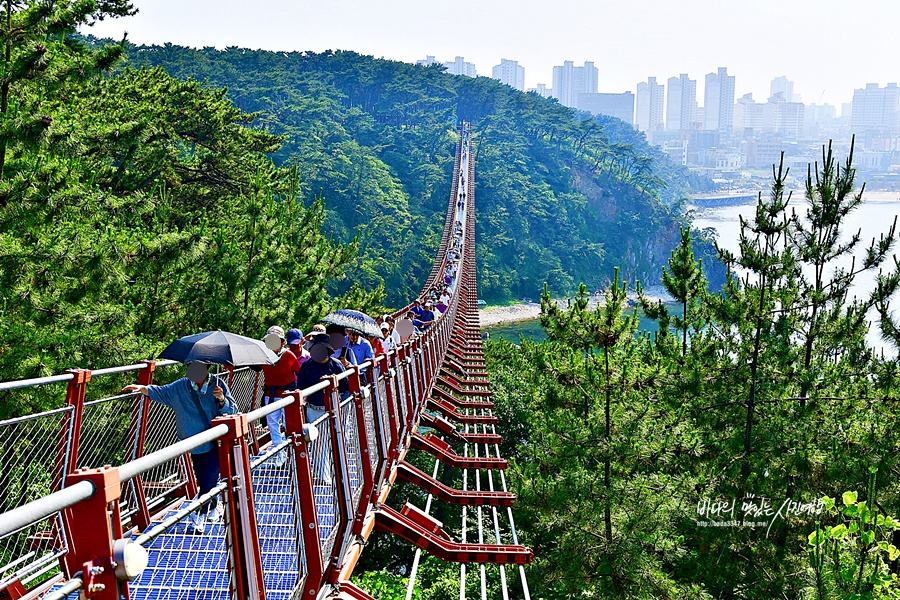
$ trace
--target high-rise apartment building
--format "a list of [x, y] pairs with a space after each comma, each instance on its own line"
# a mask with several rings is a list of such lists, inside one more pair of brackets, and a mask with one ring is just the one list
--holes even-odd
[[545, 83], [538, 83], [536, 87], [528, 91], [533, 91], [540, 96], [545, 98], [549, 98], [553, 96], [552, 89], [548, 88]]
[[553, 67], [553, 74], [552, 93], [564, 106], [576, 108], [579, 93], [598, 93], [598, 70], [591, 61], [586, 61], [582, 67], [575, 67], [572, 61], [565, 61], [563, 65]]
[[900, 129], [900, 90], [896, 83], [889, 83], [886, 87], [882, 88], [875, 83], [868, 83], [864, 89], [858, 89], [854, 91], [851, 110], [851, 128], [854, 133], [860, 133], [873, 130], [893, 130]]
[[663, 128], [664, 97], [665, 93], [663, 84], [658, 84], [655, 77], [649, 77], [647, 82], [640, 82], [637, 86], [635, 119], [635, 123], [640, 131], [656, 131]]
[[727, 68], [719, 67], [717, 73], [707, 74], [705, 80], [704, 103], [704, 115], [703, 130], [718, 131], [722, 133], [730, 133], [733, 127], [734, 113], [735, 77], [727, 74]]
[[670, 131], [682, 131], [691, 129], [695, 119], [696, 109], [696, 80], [689, 79], [688, 74], [681, 74], [677, 77], [669, 78], [667, 84], [666, 119], [666, 129]]
[[520, 91], [524, 91], [524, 68], [518, 64], [518, 62], [513, 60], [501, 59], [500, 64], [492, 68], [492, 78], [496, 79]]
[[446, 68], [448, 73], [455, 75], [462, 75], [470, 77], [476, 77], [477, 75], [474, 63], [466, 62], [463, 57], [458, 56], [451, 62], [445, 62], [444, 65]]
[[425, 59], [416, 61], [416, 66], [423, 66], [427, 67], [431, 65], [436, 63], [435, 56], [431, 55], [427, 55]]
[[780, 94], [784, 101], [791, 102], [795, 102], [796, 100], [794, 96], [794, 83], [785, 76], [773, 78], [770, 87], [770, 97], [773, 98]]
[[787, 101], [783, 99], [783, 91], [778, 91], [764, 103], [756, 103], [750, 94], [746, 94], [737, 101], [734, 108], [734, 132], [744, 135], [758, 135], [762, 133], [777, 134], [783, 139], [798, 139], [803, 135], [805, 114], [803, 103]]

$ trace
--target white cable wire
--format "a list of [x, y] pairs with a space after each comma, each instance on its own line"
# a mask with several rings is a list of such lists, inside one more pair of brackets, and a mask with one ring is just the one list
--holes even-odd
[[[406, 600], [412, 600], [412, 596], [414, 591], [418, 567], [421, 556], [421, 549], [417, 548], [415, 553], [414, 558], [410, 572], [406, 596]], [[424, 513], [429, 514], [433, 496], [429, 492], [427, 499]], [[439, 466], [439, 462], [436, 458], [432, 476], [435, 480], [437, 477]]]
[[[531, 600], [530, 593], [524, 568], [521, 564], [518, 567], [523, 590], [524, 600]], [[519, 545], [519, 542], [516, 530], [511, 507], [507, 507], [507, 511], [513, 545]], [[500, 470], [500, 475], [503, 492], [508, 492], [504, 471]], [[492, 423], [492, 432], [496, 434], [496, 428]], [[499, 455], [499, 444], [495, 444], [496, 449]]]
[[[503, 600], [509, 600], [509, 596], [505, 568], [504, 564], [499, 565], [501, 582], [501, 588]], [[499, 525], [499, 520], [496, 506], [492, 506], [491, 509], [493, 518], [495, 537], [495, 543], [502, 544]], [[493, 473], [493, 469], [488, 469], [487, 473], [489, 489], [492, 493], [495, 491], [494, 486]], [[485, 441], [485, 455], [490, 456], [489, 444]], [[487, 434], [487, 425], [482, 426], [483, 433]], [[499, 448], [496, 451], [496, 457], [500, 458]], [[483, 408], [483, 414], [486, 412]]]

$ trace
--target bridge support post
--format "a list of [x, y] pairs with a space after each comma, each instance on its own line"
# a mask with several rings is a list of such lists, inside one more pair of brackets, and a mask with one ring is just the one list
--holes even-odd
[[[315, 503], [314, 486], [308, 444], [304, 433], [305, 417], [305, 399], [299, 391], [285, 393], [294, 397], [295, 402], [284, 408], [286, 436], [292, 441], [297, 485], [295, 491], [300, 509], [298, 521], [301, 525], [302, 548], [306, 549], [307, 576], [301, 598], [315, 598], [324, 579], [324, 564]], [[298, 564], [302, 564], [302, 556], [298, 556]]]
[[[387, 363], [385, 355], [381, 355], [375, 358], [374, 365], [369, 367], [367, 371], [367, 377], [371, 384], [371, 394], [375, 436], [374, 447], [370, 446], [370, 452], [376, 452], [377, 459], [373, 474], [373, 493], [377, 494], [388, 464], [387, 458], [389, 453], [390, 442], [387, 431], [387, 425], [384, 421], [384, 412], [382, 408], [387, 400], [381, 395], [378, 380], [381, 374], [387, 374]], [[385, 387], [387, 390], [387, 381]]]
[[332, 428], [331, 438], [335, 489], [337, 497], [338, 511], [335, 525], [339, 533], [333, 548], [329, 563], [326, 567], [326, 580], [333, 583], [339, 574], [341, 561], [346, 546], [349, 541], [349, 533], [353, 518], [352, 495], [348, 465], [346, 444], [347, 440], [346, 424], [343, 418], [338, 383], [336, 376], [328, 377], [329, 387], [325, 389], [324, 403]]
[[393, 353], [388, 360], [385, 361], [385, 380], [386, 400], [388, 408], [389, 432], [387, 462], [390, 467], [399, 458], [399, 449], [401, 445], [400, 430], [400, 420], [401, 416], [398, 413], [398, 389], [396, 375], [400, 367], [398, 359], [399, 350]]
[[265, 590], [259, 540], [259, 534], [255, 508], [248, 448], [246, 437], [249, 429], [246, 413], [218, 417], [211, 422], [213, 426], [224, 424], [228, 426], [230, 432], [220, 439], [219, 451], [221, 475], [229, 483], [225, 491], [225, 520], [229, 559], [234, 575], [232, 582], [232, 599], [237, 600], [265, 600]]
[[[53, 491], [60, 489], [66, 476], [76, 470], [77, 466], [81, 428], [87, 383], [91, 380], [91, 370], [77, 368], [65, 370], [67, 374], [73, 375], [73, 379], [69, 381], [66, 396], [66, 405], [74, 408], [71, 414], [72, 425], [71, 430], [67, 423], [63, 424], [57, 453], [59, 469], [53, 484]], [[71, 440], [67, 442], [69, 431], [71, 431]]]
[[[133, 459], [143, 456], [149, 416], [150, 400], [148, 396], [138, 395], [134, 402], [132, 416], [132, 427], [135, 437]], [[146, 530], [152, 520], [148, 509], [141, 474], [131, 479], [131, 485], [135, 496], [137, 512], [132, 517], [132, 523], [142, 531]], [[141, 385], [151, 385], [155, 372], [156, 362], [152, 360], [145, 360], [146, 368], [139, 372], [137, 383]]]
[[413, 401], [413, 392], [414, 388], [411, 379], [413, 371], [410, 367], [412, 360], [412, 343], [409, 343], [401, 348], [400, 355], [401, 360], [398, 368], [403, 370], [404, 375], [403, 379], [404, 383], [403, 389], [398, 390], [405, 407], [404, 416], [405, 425], [401, 434], [401, 444], [405, 444], [407, 439], [412, 432], [412, 423], [414, 406]]
[[365, 500], [370, 497], [374, 486], [374, 477], [371, 459], [371, 454], [374, 450], [369, 441], [365, 418], [364, 398], [361, 385], [358, 367], [352, 370], [349, 379], [349, 387], [353, 400], [353, 407], [356, 415], [357, 429], [356, 433], [358, 442], [359, 452], [358, 462], [361, 471], [362, 487], [359, 504], [353, 516], [353, 521], [351, 531], [352, 535], [359, 536], [361, 533], [368, 506]]
[[118, 467], [105, 466], [99, 469], [86, 469], [76, 471], [69, 476], [70, 483], [88, 481], [94, 485], [95, 492], [92, 497], [64, 510], [63, 517], [71, 536], [69, 552], [64, 558], [68, 578], [81, 570], [84, 586], [81, 597], [102, 600], [129, 599], [128, 585], [116, 578], [113, 547], [116, 540], [123, 537], [119, 508], [121, 489]]

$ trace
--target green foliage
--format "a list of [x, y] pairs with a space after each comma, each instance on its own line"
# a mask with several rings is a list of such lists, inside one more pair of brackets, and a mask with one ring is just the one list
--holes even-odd
[[[274, 154], [277, 165], [296, 161], [300, 174], [299, 196], [307, 202], [320, 195], [326, 203], [326, 229], [342, 242], [358, 239], [360, 258], [331, 291], [344, 292], [355, 282], [367, 290], [384, 283], [387, 303], [399, 306], [419, 289], [439, 240], [453, 165], [448, 149], [455, 140], [455, 121], [460, 118], [472, 121], [476, 147], [479, 236], [478, 270], [482, 297], [495, 302], [537, 295], [546, 281], [554, 293], [572, 294], [581, 280], [593, 291], [607, 284], [602, 275], [618, 264], [628, 278], [647, 280], [662, 265], [660, 257], [678, 238], [679, 227], [686, 224], [683, 201], [692, 186], [704, 190], [708, 186], [649, 145], [631, 126], [603, 117], [592, 119], [535, 94], [523, 94], [493, 80], [450, 76], [438, 68], [425, 68], [343, 52], [275, 53], [234, 48], [196, 50], [169, 45], [127, 49], [132, 66], [161, 66], [177, 78], [191, 78], [226, 88], [237, 107], [258, 115], [257, 125], [284, 138], [283, 146]], [[708, 253], [712, 245], [703, 240], [700, 244]]]
[[[897, 270], [881, 274], [873, 296], [849, 301], [847, 292], [861, 273], [876, 271], [896, 244], [893, 226], [852, 260], [857, 238], [841, 234], [846, 218], [862, 197], [853, 187], [854, 173], [850, 157], [839, 169], [828, 148], [808, 178], [806, 215], [795, 214], [785, 183], [786, 169], [775, 167], [771, 194], [760, 198], [754, 216], [742, 223], [739, 253], [720, 255], [730, 270], [726, 286], [719, 293], [707, 293], [690, 237], [685, 232], [662, 276], [666, 287], [680, 303], [680, 320], [663, 307], [645, 302], [647, 314], [660, 322], [655, 340], [635, 336], [622, 309], [617, 274], [604, 305], [590, 309], [584, 286], [564, 311], [547, 292], [542, 299], [542, 322], [552, 340], [541, 345], [525, 340], [518, 346], [492, 340], [485, 346], [497, 410], [515, 436], [506, 443], [505, 454], [512, 457], [510, 478], [520, 499], [515, 513], [520, 538], [535, 549], [536, 561], [528, 573], [536, 597], [695, 598], [896, 598], [899, 531], [890, 516], [900, 512], [900, 489], [896, 482], [898, 361], [876, 357], [864, 341], [869, 325], [861, 315], [874, 306], [885, 316], [884, 334], [891, 335], [890, 300], [900, 281]], [[816, 505], [816, 499], [866, 487], [865, 501], [848, 492], [839, 513], [789, 512], [787, 501]], [[710, 526], [698, 510], [704, 500], [734, 502], [736, 526]], [[774, 507], [762, 520], [750, 508], [765, 499]]]
[[[234, 106], [223, 90], [175, 79], [161, 69], [123, 69], [114, 76], [102, 76], [116, 50], [110, 46], [92, 50], [71, 36], [76, 25], [131, 10], [126, 3], [6, 3], [4, 21], [22, 29], [20, 37], [8, 37], [13, 63], [24, 60], [21, 45], [46, 37], [46, 61], [19, 77], [6, 60], [6, 85], [15, 101], [3, 115], [5, 131], [21, 128], [25, 107], [48, 114], [50, 121], [37, 139], [11, 134], [1, 140], [0, 226], [0, 380], [55, 374], [73, 366], [96, 368], [154, 357], [173, 337], [219, 328], [258, 337], [273, 323], [308, 328], [334, 305], [328, 288], [356, 258], [357, 242], [339, 243], [322, 234], [328, 212], [321, 198], [302, 199], [300, 167], [276, 167], [267, 155], [279, 149], [281, 138], [251, 125], [256, 117]], [[24, 393], [2, 403], [0, 418], [59, 405], [59, 397]], [[355, 289], [345, 300], [368, 310], [382, 312], [383, 290], [366, 293]]]
[[[354, 578], [354, 583], [371, 596], [383, 600], [405, 600], [408, 582], [408, 578], [401, 577], [382, 570], [383, 571], [367, 571], [360, 574]], [[414, 588], [412, 600], [421, 600], [423, 597], [418, 588]]]
[[900, 521], [879, 511], [873, 495], [874, 486], [870, 486], [869, 495], [871, 502], [859, 501], [857, 492], [843, 492], [840, 506], [832, 498], [825, 496], [822, 501], [832, 522], [837, 521], [834, 525], [822, 524], [808, 536], [809, 570], [809, 587], [804, 590], [804, 597], [819, 600], [831, 599], [874, 600], [900, 598], [900, 582], [894, 566], [900, 558], [900, 551], [894, 544]]

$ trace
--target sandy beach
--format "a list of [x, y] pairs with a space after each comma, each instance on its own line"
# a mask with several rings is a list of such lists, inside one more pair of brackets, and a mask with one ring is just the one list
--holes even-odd
[[[479, 309], [480, 326], [484, 327], [526, 320], [537, 319], [540, 314], [540, 303], [532, 302], [528, 303], [521, 303], [505, 306], [489, 306], [483, 309]], [[654, 286], [644, 290], [645, 296], [652, 301], [661, 300], [665, 302], [672, 302], [671, 298], [662, 286]], [[593, 308], [604, 300], [604, 295], [597, 294], [591, 296], [589, 306]], [[567, 298], [561, 298], [556, 300], [562, 309], [567, 307]], [[637, 299], [636, 295], [629, 293], [629, 298]]]

